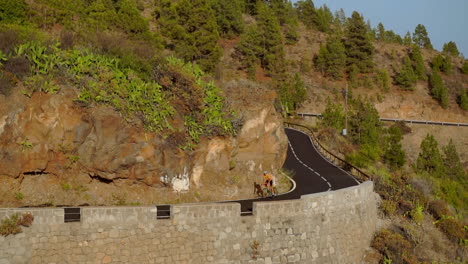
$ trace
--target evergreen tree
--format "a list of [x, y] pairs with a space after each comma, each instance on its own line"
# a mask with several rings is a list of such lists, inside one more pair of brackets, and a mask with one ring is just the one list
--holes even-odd
[[312, 0], [303, 0], [296, 2], [296, 7], [298, 14], [299, 18], [304, 24], [309, 29], [313, 27], [314, 25], [315, 18], [316, 14], [316, 10], [314, 4]]
[[451, 57], [449, 56], [443, 56], [440, 54], [439, 54], [435, 57], [434, 57], [431, 64], [432, 64], [432, 68], [433, 70], [443, 72], [448, 74], [451, 72], [452, 64]]
[[242, 18], [242, 4], [241, 0], [217, 0], [213, 2], [213, 10], [215, 11], [218, 28], [219, 33], [224, 37], [231, 38], [238, 35], [242, 33], [244, 24]]
[[388, 92], [390, 88], [390, 78], [388, 72], [384, 69], [382, 69], [377, 71], [377, 80], [379, 87], [383, 89], [386, 92]]
[[260, 56], [260, 60], [263, 68], [267, 70], [270, 73], [282, 73], [285, 69], [285, 57], [283, 42], [280, 25], [277, 18], [271, 9], [265, 4], [260, 3], [257, 6], [258, 15], [257, 18], [257, 23], [260, 36], [259, 37], [260, 46], [262, 49]]
[[434, 176], [439, 177], [443, 175], [444, 169], [443, 160], [438, 148], [438, 144], [434, 137], [429, 133], [421, 143], [420, 148], [420, 152], [418, 156], [416, 164], [416, 168], [418, 172], [426, 172]]
[[458, 57], [460, 53], [455, 42], [451, 41], [449, 42], [444, 44], [443, 47], [443, 52], [445, 52], [453, 56]]
[[396, 43], [401, 45], [402, 43], [403, 45], [403, 40], [400, 35], [396, 34], [394, 31], [390, 30], [385, 32], [385, 41], [389, 43]]
[[363, 101], [359, 99], [353, 102], [353, 107], [354, 111], [350, 117], [350, 135], [354, 142], [361, 145], [365, 144], [373, 146], [379, 146], [379, 140], [382, 130], [382, 126], [378, 112], [374, 106], [370, 101]]
[[109, 25], [114, 24], [117, 16], [116, 11], [113, 5], [106, 5], [105, 0], [96, 0], [86, 9], [88, 25], [92, 28], [98, 30], [103, 30], [107, 29]]
[[384, 158], [384, 162], [388, 164], [392, 168], [400, 168], [404, 165], [405, 161], [405, 153], [401, 146], [402, 134], [401, 129], [396, 125], [389, 127], [387, 135], [386, 144], [383, 157]]
[[292, 78], [289, 78], [283, 81], [277, 81], [278, 83], [277, 87], [279, 91], [279, 96], [282, 108], [285, 113], [289, 113], [296, 110], [306, 99], [306, 92], [303, 81], [297, 72]]
[[461, 88], [460, 96], [459, 98], [459, 102], [460, 108], [461, 108], [466, 111], [467, 109], [468, 111], [468, 96], [465, 88]]
[[157, 15], [161, 30], [164, 35], [169, 38], [168, 48], [175, 50], [176, 54], [188, 62], [195, 62], [201, 66], [204, 71], [213, 71], [221, 55], [221, 49], [218, 44], [219, 36], [217, 28], [216, 18], [209, 0], [181, 0], [177, 1], [165, 0], [159, 0], [159, 6], [160, 10]]
[[408, 56], [406, 56], [403, 61], [403, 66], [401, 70], [397, 74], [395, 78], [396, 83], [401, 86], [405, 89], [409, 90], [413, 90], [414, 89], [414, 85], [419, 77], [414, 72], [411, 60]]
[[128, 33], [136, 34], [140, 34], [146, 32], [148, 32], [149, 28], [148, 22], [141, 16], [140, 12], [137, 7], [135, 1], [129, 0], [119, 0], [117, 7], [117, 20], [120, 28], [124, 30]]
[[467, 183], [467, 180], [465, 176], [466, 174], [461, 163], [460, 158], [452, 139], [451, 138], [448, 144], [448, 145], [442, 148], [444, 154], [443, 158], [443, 162], [445, 167], [445, 175], [450, 178], [454, 180], [456, 180], [460, 182]]
[[379, 23], [377, 27], [376, 38], [378, 40], [382, 41], [386, 41], [385, 33], [386, 33], [385, 29], [382, 23]]
[[347, 64], [349, 68], [352, 65], [356, 65], [360, 72], [371, 72], [373, 68], [373, 60], [374, 48], [369, 38], [367, 28], [361, 15], [355, 11], [349, 19], [346, 32], [346, 39], [345, 44], [347, 59]]
[[346, 55], [344, 46], [339, 37], [340, 36], [333, 36], [328, 38], [326, 45], [321, 45], [319, 53], [316, 58], [315, 63], [316, 67], [320, 70], [325, 74], [335, 79], [341, 79], [343, 71], [346, 65]]
[[468, 60], [465, 60], [463, 65], [461, 69], [461, 72], [464, 74], [468, 74]]
[[403, 39], [403, 44], [407, 46], [411, 45], [412, 43], [411, 35], [409, 31], [405, 34], [405, 35]]
[[429, 84], [430, 82], [431, 93], [434, 98], [439, 101], [439, 102], [443, 108], [447, 108], [448, 106], [448, 91], [444, 84], [442, 79], [441, 77], [436, 70], [433, 70], [432, 74], [430, 77]]
[[338, 103], [336, 104], [332, 103], [332, 102], [329, 97], [328, 99], [327, 97], [327, 104], [325, 109], [322, 113], [322, 115], [321, 124], [327, 127], [331, 127], [336, 129], [339, 131], [344, 128], [345, 118], [344, 111], [342, 105]]
[[246, 13], [252, 15], [257, 15], [257, 6], [260, 1], [263, 1], [261, 0], [244, 0], [244, 4], [245, 10]]
[[333, 15], [329, 8], [324, 4], [323, 6], [316, 10], [316, 14], [314, 18], [314, 24], [316, 29], [323, 32], [328, 32], [330, 31], [330, 27], [333, 21]]
[[413, 63], [413, 66], [414, 72], [419, 80], [427, 80], [426, 69], [425, 71], [424, 62], [419, 46], [415, 45], [413, 45], [411, 50], [410, 53], [410, 57]]
[[0, 22], [12, 23], [23, 22], [26, 17], [27, 3], [23, 0], [0, 0]]
[[432, 49], [433, 48], [427, 32], [425, 26], [421, 24], [418, 24], [415, 29], [415, 31], [413, 35], [413, 41], [414, 43], [422, 48]]
[[346, 22], [346, 16], [345, 11], [341, 8], [335, 12], [335, 24], [336, 24], [342, 27], [345, 26]]
[[239, 44], [236, 47], [236, 54], [242, 58], [240, 60], [243, 66], [243, 68], [247, 70], [248, 75], [250, 79], [253, 79], [255, 75], [255, 71], [257, 63], [259, 58], [263, 52], [260, 41], [260, 36], [259, 31], [256, 25], [248, 25], [243, 34], [241, 35]]

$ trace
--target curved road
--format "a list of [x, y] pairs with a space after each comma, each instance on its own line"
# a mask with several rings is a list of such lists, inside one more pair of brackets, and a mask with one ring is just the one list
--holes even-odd
[[248, 214], [252, 212], [252, 206], [254, 201], [267, 201], [282, 200], [299, 199], [302, 195], [314, 193], [330, 191], [348, 187], [360, 184], [355, 178], [329, 162], [318, 153], [308, 135], [294, 129], [286, 128], [285, 130], [289, 141], [289, 145], [286, 159], [283, 168], [294, 172], [294, 180], [296, 183], [296, 189], [289, 193], [270, 198], [263, 198], [234, 201], [229, 202], [239, 202], [241, 205], [241, 210], [242, 214]]

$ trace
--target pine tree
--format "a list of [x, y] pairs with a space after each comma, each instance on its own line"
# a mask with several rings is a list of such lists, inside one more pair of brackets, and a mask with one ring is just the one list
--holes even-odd
[[439, 177], [443, 175], [444, 169], [443, 160], [438, 148], [438, 144], [434, 137], [429, 133], [421, 143], [420, 148], [420, 152], [418, 156], [416, 164], [416, 168], [418, 172], [426, 172], [434, 176]]
[[445, 175], [450, 178], [458, 181], [467, 183], [467, 179], [465, 177], [466, 174], [460, 160], [460, 158], [454, 143], [452, 139], [451, 138], [448, 144], [448, 145], [442, 148], [444, 154], [443, 158], [443, 162], [445, 167]]
[[112, 24], [114, 24], [117, 16], [116, 11], [113, 5], [106, 6], [104, 0], [96, 0], [86, 9], [88, 25], [92, 28], [96, 30], [104, 30], [108, 28]]
[[383, 157], [385, 162], [392, 168], [400, 168], [404, 165], [405, 161], [405, 153], [401, 146], [402, 134], [401, 130], [396, 124], [388, 129], [386, 140], [385, 139], [386, 144]]
[[386, 32], [384, 27], [382, 23], [379, 23], [377, 27], [376, 38], [377, 40], [384, 41], [385, 43], [386, 39], [385, 34]]
[[439, 102], [443, 108], [447, 108], [448, 106], [448, 92], [446, 87], [445, 86], [441, 77], [436, 70], [433, 70], [429, 82], [431, 90], [431, 93], [434, 98], [439, 101]]
[[138, 34], [144, 33], [149, 31], [149, 26], [148, 22], [141, 16], [140, 12], [137, 8], [135, 1], [129, 0], [119, 0], [117, 7], [117, 17], [118, 23], [120, 28], [126, 31], [127, 33]]
[[451, 41], [449, 42], [444, 44], [443, 47], [443, 52], [445, 52], [453, 56], [458, 57], [460, 53], [455, 42]]
[[416, 82], [418, 78], [413, 69], [412, 63], [410, 57], [406, 56], [403, 61], [403, 66], [401, 70], [397, 74], [395, 78], [397, 84], [408, 90], [413, 90], [415, 86], [413, 86]]
[[379, 139], [382, 132], [382, 126], [378, 112], [374, 106], [370, 101], [363, 101], [359, 99], [353, 102], [353, 107], [354, 111], [350, 118], [350, 135], [353, 140], [357, 144], [375, 146], [377, 147], [379, 144]]
[[283, 81], [277, 81], [278, 85], [276, 86], [279, 91], [279, 96], [282, 108], [285, 113], [289, 113], [296, 110], [306, 99], [306, 92], [303, 81], [297, 72], [292, 78], [290, 77]]
[[386, 92], [388, 92], [390, 88], [390, 78], [388, 72], [384, 69], [382, 69], [377, 71], [377, 80], [379, 87], [383, 89]]
[[339, 25], [341, 27], [345, 26], [346, 20], [346, 16], [345, 11], [341, 8], [335, 12], [335, 24]]
[[285, 69], [285, 57], [283, 42], [280, 25], [277, 18], [271, 9], [266, 5], [266, 4], [260, 3], [257, 6], [258, 15], [257, 18], [257, 22], [259, 33], [259, 37], [260, 47], [262, 48], [262, 52], [260, 55], [260, 60], [263, 68], [267, 70], [270, 73], [282, 73]]
[[411, 35], [409, 31], [405, 34], [405, 35], [403, 39], [403, 44], [407, 46], [410, 46], [412, 43]]
[[329, 99], [331, 98], [327, 98], [327, 104], [325, 109], [322, 113], [322, 115], [321, 124], [327, 127], [331, 127], [340, 130], [344, 128], [345, 118], [343, 107], [342, 108], [341, 104], [335, 104]]
[[244, 0], [245, 13], [252, 15], [257, 15], [257, 6], [260, 1], [263, 1], [261, 0]]
[[170, 39], [168, 47], [175, 50], [176, 54], [188, 62], [195, 62], [201, 66], [204, 71], [213, 71], [221, 55], [221, 49], [218, 44], [219, 36], [217, 28], [216, 18], [209, 0], [181, 0], [177, 1], [161, 0], [159, 4], [160, 11], [158, 20], [163, 34]]
[[23, 22], [26, 17], [27, 3], [23, 0], [0, 0], [0, 22], [13, 23]]
[[253, 79], [255, 75], [255, 71], [258, 59], [256, 58], [260, 57], [263, 52], [260, 41], [260, 35], [258, 29], [256, 25], [248, 25], [243, 34], [241, 35], [239, 44], [236, 47], [236, 54], [242, 58], [240, 60], [243, 66], [243, 68], [247, 70], [248, 75], [250, 79]]
[[468, 60], [465, 60], [463, 65], [461, 69], [461, 72], [464, 74], [468, 74]]
[[465, 88], [461, 88], [461, 90], [459, 100], [460, 108], [466, 111], [467, 109], [468, 111], [468, 96]]
[[323, 32], [328, 32], [330, 31], [330, 27], [333, 21], [333, 15], [329, 8], [324, 4], [323, 6], [316, 10], [316, 13], [314, 21], [315, 28]]
[[411, 50], [410, 53], [410, 57], [413, 63], [413, 66], [414, 72], [419, 80], [427, 80], [427, 76], [426, 71], [424, 65], [424, 61], [419, 46], [415, 45], [413, 45]]
[[242, 18], [242, 0], [217, 0], [213, 2], [213, 10], [215, 11], [218, 28], [220, 35], [227, 38], [232, 38], [242, 33], [244, 25]]
[[330, 36], [325, 45], [321, 45], [319, 53], [315, 61], [316, 67], [324, 73], [329, 76], [335, 79], [341, 79], [343, 71], [346, 65], [346, 55], [344, 46], [339, 36]]
[[374, 48], [369, 38], [367, 28], [361, 15], [355, 11], [352, 15], [348, 20], [348, 25], [346, 32], [346, 39], [345, 44], [347, 59], [347, 64], [349, 68], [352, 65], [356, 65], [360, 72], [371, 72], [373, 68], [373, 60]]
[[421, 24], [418, 24], [415, 29], [415, 31], [413, 35], [413, 41], [414, 43], [422, 48], [432, 49], [433, 48], [427, 32], [425, 26]]
[[296, 2], [296, 8], [298, 13], [299, 19], [303, 22], [306, 27], [310, 29], [314, 26], [315, 17], [316, 15], [316, 11], [315, 6], [312, 0], [303, 0]]
[[452, 61], [450, 56], [443, 56], [440, 54], [438, 54], [438, 55], [434, 57], [431, 63], [432, 64], [432, 68], [433, 70], [443, 72], [449, 74], [451, 71], [452, 65]]

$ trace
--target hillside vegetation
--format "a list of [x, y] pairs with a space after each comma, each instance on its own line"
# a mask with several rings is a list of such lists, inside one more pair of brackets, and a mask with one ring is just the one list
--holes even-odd
[[[467, 221], [468, 193], [466, 135], [464, 129], [442, 148], [431, 133], [419, 141], [417, 155], [410, 158], [401, 141], [412, 132], [405, 124], [385, 125], [379, 121], [379, 114], [392, 115], [384, 117], [423, 119], [467, 122], [468, 100], [468, 61], [461, 56], [455, 43], [449, 40], [440, 52], [433, 49], [428, 32], [422, 24], [402, 37], [380, 23], [374, 29], [358, 11], [348, 17], [342, 9], [333, 13], [326, 5], [317, 8], [311, 0], [292, 2], [280, 0], [0, 0], [0, 93], [7, 97], [19, 88], [27, 98], [39, 93], [55, 94], [66, 87], [77, 89], [76, 106], [89, 109], [101, 105], [110, 106], [128, 120], [138, 119], [149, 133], [161, 133], [170, 145], [186, 152], [194, 150], [202, 137], [234, 136], [242, 126], [244, 106], [257, 99], [274, 101], [275, 110], [285, 117], [299, 111], [316, 111], [324, 114], [316, 129], [324, 142], [350, 162], [368, 171], [374, 177], [377, 192], [382, 196], [381, 210], [387, 224], [373, 239], [374, 255], [370, 254], [369, 261], [383, 263], [462, 263], [467, 261], [468, 240]], [[348, 103], [348, 123], [342, 105], [346, 96]], [[344, 137], [339, 134], [346, 124], [349, 136]], [[22, 149], [30, 148], [27, 142], [22, 142]]]

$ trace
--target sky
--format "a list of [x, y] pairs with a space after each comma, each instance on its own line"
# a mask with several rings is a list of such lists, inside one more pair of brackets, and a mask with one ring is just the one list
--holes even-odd
[[313, 0], [316, 8], [325, 4], [330, 8], [333, 13], [342, 7], [349, 18], [354, 10], [364, 15], [365, 21], [370, 20], [372, 27], [375, 28], [381, 21], [386, 30], [392, 30], [403, 37], [407, 31], [414, 32], [415, 27], [419, 24], [423, 24], [426, 28], [430, 39], [435, 49], [442, 50], [443, 44], [453, 40], [456, 43], [459, 50], [466, 57], [468, 57], [468, 0], [366, 0]]

